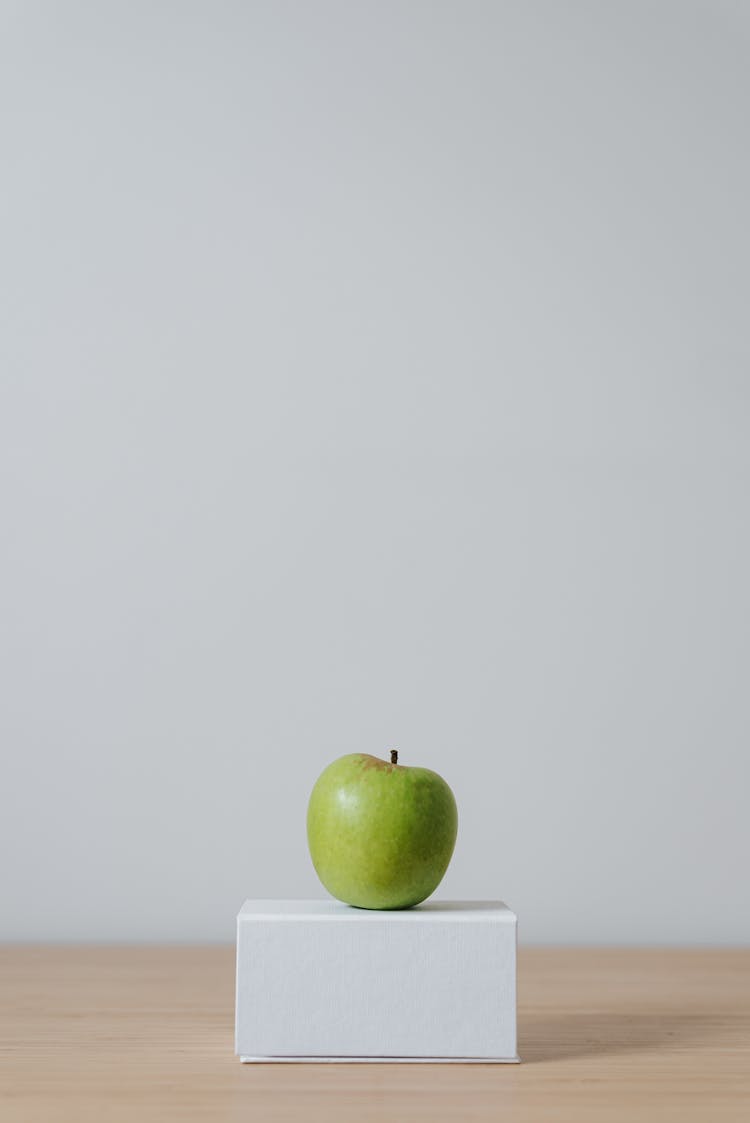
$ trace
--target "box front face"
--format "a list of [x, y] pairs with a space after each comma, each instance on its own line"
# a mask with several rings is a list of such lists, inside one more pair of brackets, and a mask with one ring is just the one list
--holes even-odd
[[242, 918], [238, 930], [237, 1052], [244, 1056], [458, 1057], [514, 1058], [516, 1051], [515, 1014], [515, 924], [486, 919], [479, 922], [439, 919], [408, 923], [370, 916], [365, 919], [306, 919]]

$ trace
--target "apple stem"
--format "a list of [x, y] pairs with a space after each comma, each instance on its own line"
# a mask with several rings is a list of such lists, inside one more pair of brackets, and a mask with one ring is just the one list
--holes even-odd
[[398, 761], [398, 754], [397, 750], [390, 750], [391, 764], [396, 765]]

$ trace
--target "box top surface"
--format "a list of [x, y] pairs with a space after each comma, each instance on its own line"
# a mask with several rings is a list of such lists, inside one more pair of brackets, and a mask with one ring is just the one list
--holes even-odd
[[332, 899], [311, 900], [307, 899], [250, 899], [245, 902], [240, 911], [238, 920], [272, 919], [277, 920], [343, 920], [359, 923], [381, 921], [386, 917], [393, 921], [415, 923], [440, 920], [461, 921], [488, 921], [510, 923], [516, 923], [516, 915], [501, 901], [453, 901], [429, 900], [406, 910], [371, 910], [357, 908]]

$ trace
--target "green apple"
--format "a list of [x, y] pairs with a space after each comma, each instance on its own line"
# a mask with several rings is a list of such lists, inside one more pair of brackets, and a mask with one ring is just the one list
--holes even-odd
[[457, 808], [451, 788], [437, 773], [425, 768], [399, 766], [395, 750], [389, 762], [368, 754], [348, 754], [335, 761], [322, 772], [311, 793], [307, 818], [308, 843], [314, 867], [325, 888], [335, 897], [348, 904], [367, 909], [404, 909], [417, 904], [432, 894], [444, 876], [452, 855], [457, 833]]

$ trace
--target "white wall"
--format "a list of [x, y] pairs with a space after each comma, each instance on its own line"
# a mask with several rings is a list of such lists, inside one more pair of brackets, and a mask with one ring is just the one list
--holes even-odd
[[322, 895], [306, 855], [305, 802], [318, 772], [339, 753], [400, 748], [401, 760], [437, 768], [455, 788], [461, 817], [459, 843], [441, 895], [503, 897], [517, 909], [526, 941], [738, 942], [749, 940], [749, 516], [750, 6], [728, 2], [219, 2], [43, 2], [0, 6], [2, 506], [0, 670], [2, 937], [13, 939], [232, 939], [235, 910], [246, 896]]

